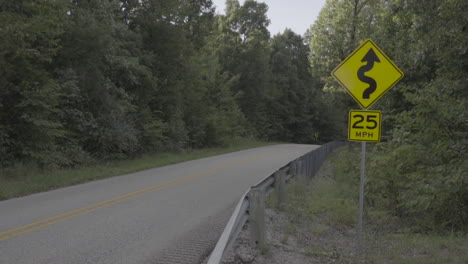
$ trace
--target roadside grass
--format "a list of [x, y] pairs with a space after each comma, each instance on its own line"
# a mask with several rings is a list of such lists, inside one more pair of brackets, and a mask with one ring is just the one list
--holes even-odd
[[[285, 211], [293, 215], [296, 220], [305, 220], [309, 221], [319, 217], [324, 220], [329, 224], [339, 229], [346, 229], [355, 225], [356, 221], [355, 217], [355, 213], [357, 209], [357, 205], [352, 197], [347, 197], [347, 191], [343, 192], [346, 188], [340, 183], [329, 177], [319, 177], [308, 180], [303, 178], [297, 179], [288, 186], [288, 194], [287, 201], [284, 207]], [[316, 227], [317, 232], [321, 232], [320, 227]]]
[[383, 263], [406, 264], [464, 264], [468, 263], [468, 239], [466, 236], [421, 234], [414, 234], [405, 233], [401, 234], [387, 234], [380, 238], [380, 241], [374, 242], [384, 242], [387, 246], [378, 248], [375, 252], [367, 252], [368, 263]]
[[177, 152], [170, 152], [142, 155], [144, 156], [129, 160], [113, 161], [70, 169], [60, 169], [45, 171], [39, 169], [29, 164], [18, 164], [12, 168], [6, 168], [0, 169], [0, 200], [3, 200], [72, 185], [129, 173], [201, 158], [213, 156], [236, 151], [253, 148], [277, 144], [280, 143], [263, 142], [250, 139], [240, 139], [233, 142], [228, 147], [211, 148]]
[[[284, 233], [290, 236], [296, 236], [299, 243], [297, 251], [321, 263], [365, 263], [378, 264], [382, 263], [403, 264], [468, 264], [468, 234], [434, 233], [415, 233], [413, 228], [390, 214], [367, 205], [365, 215], [364, 251], [362, 255], [357, 254], [356, 247], [356, 235], [359, 176], [359, 162], [356, 162], [356, 151], [351, 148], [343, 147], [341, 151], [333, 153], [314, 179], [296, 178], [287, 187], [287, 201], [281, 208], [291, 219], [289, 223], [283, 227]], [[358, 165], [354, 168], [350, 166], [350, 162]]]

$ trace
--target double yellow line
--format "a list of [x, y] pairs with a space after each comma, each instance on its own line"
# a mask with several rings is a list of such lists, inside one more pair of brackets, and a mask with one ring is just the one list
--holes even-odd
[[96, 203], [70, 211], [50, 217], [28, 224], [0, 232], [0, 241], [2, 241], [28, 233], [42, 228], [51, 225], [100, 209], [134, 198], [159, 190], [182, 183], [190, 181], [216, 172], [265, 157], [270, 155], [277, 151], [276, 149], [274, 152], [269, 152], [265, 154], [252, 157], [251, 158], [242, 160], [219, 167], [211, 169], [195, 174], [164, 183], [155, 185], [104, 201]]

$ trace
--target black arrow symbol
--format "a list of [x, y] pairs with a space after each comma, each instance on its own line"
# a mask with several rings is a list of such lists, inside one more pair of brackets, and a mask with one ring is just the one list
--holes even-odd
[[358, 76], [359, 80], [365, 83], [369, 84], [369, 86], [363, 93], [363, 99], [369, 99], [370, 95], [376, 90], [377, 86], [377, 84], [375, 80], [365, 75], [364, 74], [369, 71], [374, 67], [374, 63], [376, 62], [380, 62], [380, 60], [371, 47], [364, 57], [361, 61], [362, 62], [367, 62], [367, 64], [359, 68], [358, 72]]

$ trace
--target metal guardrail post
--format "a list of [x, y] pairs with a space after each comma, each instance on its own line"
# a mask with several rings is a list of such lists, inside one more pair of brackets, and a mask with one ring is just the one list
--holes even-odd
[[310, 180], [313, 176], [313, 158], [315, 155], [316, 151], [311, 152], [308, 156], [307, 161], [308, 159], [308, 177]]
[[306, 179], [308, 176], [308, 164], [309, 166], [308, 158], [308, 154], [306, 154], [301, 161], [302, 161], [301, 163], [303, 172], [301, 176], [304, 176]]
[[296, 168], [297, 173], [296, 176], [302, 176], [303, 174], [303, 168], [302, 164], [303, 162], [302, 158], [298, 160], [296, 164], [297, 167]]
[[274, 181], [276, 201], [275, 202], [276, 208], [280, 208], [281, 204], [285, 201], [286, 192], [285, 188], [286, 180], [286, 176], [284, 172], [285, 171], [277, 171], [279, 172], [275, 173], [275, 183]]
[[297, 176], [298, 172], [297, 174], [297, 160], [295, 160], [290, 163], [289, 171], [289, 175], [291, 175], [293, 177]]
[[310, 179], [312, 179], [315, 175], [315, 156], [319, 153], [317, 152], [318, 151], [314, 152], [314, 155], [311, 155], [310, 158]]
[[266, 245], [265, 240], [265, 205], [264, 190], [261, 188], [252, 188], [249, 193], [250, 211], [249, 219], [250, 237], [251, 244], [253, 247], [257, 246], [260, 248], [265, 248]]
[[313, 164], [314, 169], [313, 173], [314, 175], [315, 177], [315, 175], [318, 171], [322, 163], [322, 161], [320, 157], [323, 153], [323, 151], [319, 151], [313, 158], [313, 162], [314, 166]]

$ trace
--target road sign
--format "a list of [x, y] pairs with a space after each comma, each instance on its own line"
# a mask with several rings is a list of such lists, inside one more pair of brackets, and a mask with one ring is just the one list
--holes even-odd
[[349, 141], [378, 142], [380, 141], [381, 121], [381, 117], [382, 115], [380, 111], [349, 110], [348, 138]]
[[369, 39], [363, 43], [350, 55], [333, 70], [332, 74], [338, 81], [361, 106], [362, 108], [367, 109], [380, 98], [394, 85], [404, 76], [403, 72], [378, 48], [376, 44]]

